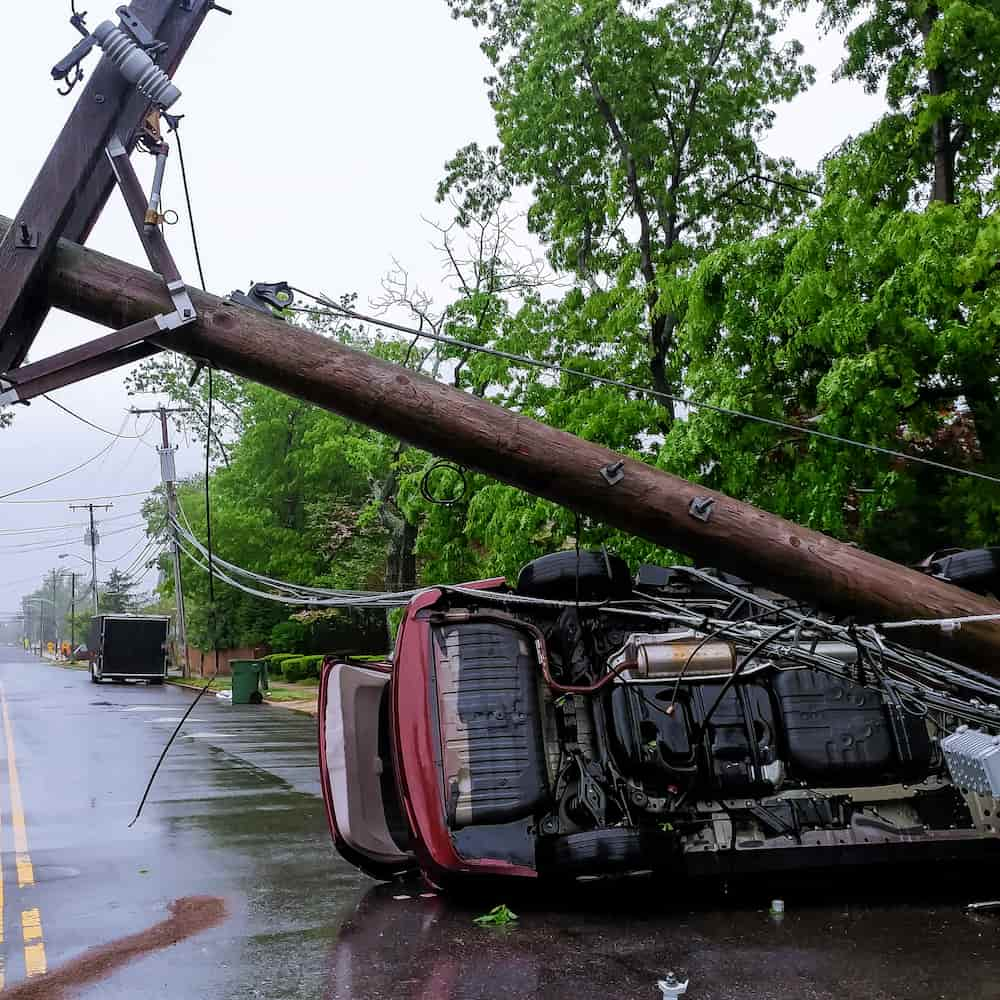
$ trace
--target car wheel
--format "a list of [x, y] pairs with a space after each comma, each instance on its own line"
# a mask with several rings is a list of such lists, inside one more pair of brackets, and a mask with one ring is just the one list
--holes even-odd
[[164, 682], [163, 678], [151, 678], [146, 682], [150, 685], [162, 685]]
[[631, 574], [627, 564], [619, 557], [600, 551], [581, 551], [578, 558], [575, 550], [566, 550], [540, 557], [525, 565], [520, 571], [516, 589], [518, 594], [546, 599], [573, 600], [577, 597], [586, 601], [629, 598], [633, 587]]
[[540, 874], [562, 877], [574, 877], [615, 873], [659, 867], [672, 851], [669, 839], [651, 833], [630, 829], [615, 828], [587, 831], [556, 837], [539, 839], [536, 848], [536, 866]]
[[997, 593], [1000, 589], [1000, 548], [980, 548], [955, 552], [933, 561], [929, 567], [933, 574], [964, 588], [980, 593]]

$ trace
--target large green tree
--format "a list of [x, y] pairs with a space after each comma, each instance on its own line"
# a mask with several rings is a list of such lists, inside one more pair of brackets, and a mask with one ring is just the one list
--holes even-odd
[[[771, 236], [734, 243], [705, 260], [691, 282], [682, 344], [689, 360], [685, 379], [696, 397], [930, 459], [995, 474], [1000, 468], [1000, 228], [995, 167], [1000, 130], [996, 60], [1000, 5], [995, 3], [909, 4], [876, 2], [828, 5], [827, 19], [837, 26], [851, 24], [842, 74], [862, 77], [871, 89], [885, 84], [890, 109], [870, 131], [844, 144], [823, 166], [824, 200], [805, 222]], [[899, 559], [914, 559], [942, 545], [996, 542], [1000, 509], [995, 485], [922, 466], [709, 413], [698, 413], [669, 438], [663, 460], [719, 487]]]
[[[699, 0], [686, 4], [655, 4], [645, 0], [586, 0], [570, 5], [554, 0], [448, 0], [454, 15], [465, 17], [484, 30], [482, 45], [496, 72], [487, 80], [500, 140], [499, 148], [465, 147], [450, 163], [440, 192], [461, 195], [464, 209], [478, 211], [515, 184], [531, 188], [530, 226], [541, 239], [555, 269], [573, 276], [583, 291], [598, 298], [589, 316], [610, 349], [606, 367], [614, 367], [614, 345], [644, 354], [652, 387], [667, 394], [679, 391], [681, 366], [674, 339], [685, 310], [678, 282], [707, 251], [796, 215], [809, 193], [809, 181], [786, 159], [766, 155], [760, 143], [773, 122], [775, 105], [799, 94], [811, 79], [811, 69], [800, 64], [800, 44], [776, 45], [784, 4], [735, 0]], [[674, 406], [664, 399], [663, 424], [668, 427]]]

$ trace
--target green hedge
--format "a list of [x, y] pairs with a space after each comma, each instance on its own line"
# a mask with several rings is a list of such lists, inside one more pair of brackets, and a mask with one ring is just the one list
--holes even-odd
[[269, 673], [274, 676], [280, 676], [284, 671], [284, 664], [294, 659], [299, 659], [302, 654], [290, 653], [273, 653], [262, 658], [267, 662]]
[[308, 679], [318, 679], [324, 655], [308, 655], [285, 660], [281, 666], [285, 679], [292, 682]]

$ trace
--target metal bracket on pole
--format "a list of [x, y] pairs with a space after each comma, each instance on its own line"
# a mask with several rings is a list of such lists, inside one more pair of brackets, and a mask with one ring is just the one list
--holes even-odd
[[138, 234], [151, 265], [163, 278], [174, 306], [174, 312], [157, 315], [75, 348], [60, 353], [33, 364], [21, 367], [10, 373], [2, 385], [8, 386], [0, 395], [0, 406], [27, 401], [36, 396], [101, 371], [109, 370], [155, 352], [156, 348], [146, 343], [150, 337], [177, 329], [197, 320], [197, 313], [158, 224], [148, 221], [152, 205], [146, 200], [126, 149], [116, 135], [108, 145], [106, 152]]
[[[83, 39], [52, 73], [68, 85], [83, 76], [78, 64], [102, 40], [107, 46], [15, 218], [16, 223], [0, 241], [0, 373], [15, 384], [14, 372], [22, 365], [49, 308], [44, 275], [59, 237], [84, 244], [107, 201], [114, 179], [109, 161], [101, 154], [114, 136], [128, 149], [135, 147], [151, 104], [151, 97], [168, 100], [176, 91], [166, 78], [173, 74], [212, 7], [212, 0], [144, 0], [120, 9], [120, 29], [100, 27], [91, 35], [80, 16], [71, 21]], [[88, 364], [87, 375], [127, 362], [116, 355], [99, 367], [95, 359]], [[175, 299], [175, 308], [188, 309], [191, 300]], [[151, 344], [141, 356], [156, 353]], [[135, 348], [129, 359], [136, 360]]]
[[179, 271], [158, 225], [149, 223], [147, 219], [151, 206], [143, 194], [139, 180], [130, 161], [128, 153], [119, 138], [114, 136], [106, 149], [116, 179], [124, 197], [138, 235], [152, 267], [164, 280], [178, 316], [182, 322], [176, 325], [192, 322], [197, 315]]
[[286, 309], [294, 303], [294, 296], [290, 286], [286, 280], [274, 283], [252, 283], [247, 294], [235, 289], [228, 297], [228, 301], [248, 307], [278, 319], [285, 319], [280, 315], [280, 311]]

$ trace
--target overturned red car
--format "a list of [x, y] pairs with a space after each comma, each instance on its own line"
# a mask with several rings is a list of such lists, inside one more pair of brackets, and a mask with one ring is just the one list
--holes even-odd
[[709, 570], [645, 566], [633, 577], [625, 562], [605, 552], [563, 551], [524, 566], [514, 588], [501, 579], [424, 590], [408, 604], [391, 661], [329, 663], [320, 681], [320, 767], [331, 833], [342, 856], [382, 880], [418, 869], [438, 887], [481, 876], [583, 878], [650, 871], [700, 876], [898, 861], [957, 860], [1000, 855], [994, 801], [1000, 785], [1000, 682], [964, 666], [890, 641], [873, 626], [844, 625], [737, 578]]

